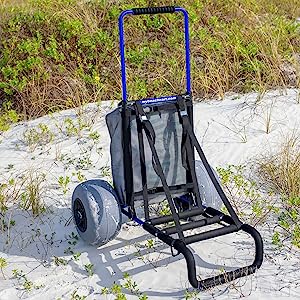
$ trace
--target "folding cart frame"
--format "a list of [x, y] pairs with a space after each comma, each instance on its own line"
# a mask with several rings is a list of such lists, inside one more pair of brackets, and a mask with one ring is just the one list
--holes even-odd
[[[122, 96], [123, 100], [120, 107], [122, 122], [122, 135], [124, 182], [123, 196], [118, 193], [121, 198], [121, 212], [142, 226], [145, 230], [171, 247], [172, 255], [182, 254], [186, 260], [189, 282], [195, 288], [203, 290], [252, 274], [261, 266], [263, 259], [263, 243], [260, 235], [257, 230], [250, 226], [241, 222], [222, 189], [208, 162], [196, 137], [193, 128], [193, 110], [191, 88], [189, 30], [189, 20], [187, 11], [180, 7], [170, 7], [140, 8], [123, 11], [119, 18], [120, 47], [122, 75]], [[137, 101], [127, 101], [124, 29], [124, 17], [128, 15], [159, 14], [157, 13], [182, 13], [184, 18], [185, 53], [186, 63], [186, 93], [182, 95], [145, 99]], [[240, 231], [244, 231], [252, 236], [255, 242], [255, 256], [253, 264], [206, 279], [198, 281], [196, 273], [196, 268], [194, 256], [188, 246], [193, 243]], [[174, 116], [176, 122], [180, 123], [181, 130], [181, 161], [185, 174], [185, 183], [170, 185], [161, 162], [161, 157], [156, 148], [157, 134], [150, 120], [153, 116], [167, 113]], [[228, 211], [228, 215], [211, 207], [205, 207], [200, 196], [195, 167], [195, 148], [198, 153], [213, 185]], [[156, 217], [151, 217], [149, 211], [149, 199], [156, 195], [164, 193], [171, 211], [171, 215]], [[160, 181], [158, 186], [149, 188], [148, 184], [147, 169], [151, 163], [145, 155], [145, 144], [151, 151], [152, 166]], [[142, 191], [134, 191], [133, 172], [132, 162], [139, 159]], [[139, 149], [139, 157], [132, 157], [132, 122], [136, 122], [136, 126]], [[186, 230], [203, 227], [217, 223], [220, 227], [200, 233], [187, 236]], [[143, 198], [144, 216], [143, 220], [137, 216], [135, 208], [136, 198]], [[118, 185], [113, 168], [114, 186]], [[159, 229], [160, 224], [165, 226]], [[172, 235], [177, 234], [175, 239]]]

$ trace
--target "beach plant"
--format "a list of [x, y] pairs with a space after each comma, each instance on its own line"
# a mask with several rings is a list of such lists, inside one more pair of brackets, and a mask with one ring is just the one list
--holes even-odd
[[267, 106], [267, 109], [265, 117], [265, 131], [268, 135], [271, 131], [272, 125], [272, 114], [274, 107], [274, 103], [273, 100], [271, 104], [268, 108]]
[[239, 126], [232, 120], [230, 120], [230, 125], [226, 125], [221, 123], [214, 120], [214, 122], [220, 125], [231, 132], [235, 134], [235, 135], [241, 143], [247, 143], [248, 140], [246, 131], [246, 127], [245, 125]]
[[9, 212], [11, 206], [17, 203], [20, 196], [22, 192], [21, 191], [21, 186], [19, 185], [17, 180], [13, 177], [11, 177], [11, 178], [5, 181], [0, 183], [0, 232], [8, 231], [8, 229], [16, 224], [15, 220], [13, 218], [13, 214]]
[[44, 285], [42, 284], [38, 285], [28, 279], [26, 275], [22, 270], [14, 269], [13, 271], [12, 269], [13, 277], [13, 278], [17, 279], [18, 283], [21, 284], [25, 291], [26, 290], [28, 292], [32, 290], [33, 289], [39, 289], [43, 287]]
[[65, 132], [67, 136], [76, 136], [79, 138], [81, 138], [83, 133], [83, 130], [87, 130], [90, 131], [91, 127], [85, 119], [84, 121], [84, 118], [79, 116], [75, 119], [68, 118], [64, 119]]
[[109, 288], [106, 287], [102, 288], [101, 293], [103, 295], [113, 294], [116, 298], [114, 299], [125, 300], [127, 299], [125, 295], [122, 291], [122, 285], [120, 285], [115, 283]]
[[20, 196], [20, 201], [19, 205], [21, 209], [27, 210], [31, 210], [32, 213], [35, 217], [46, 211], [46, 207], [43, 201], [43, 195], [45, 191], [44, 187], [46, 175], [44, 173], [32, 170], [29, 170], [23, 174], [22, 186], [23, 186], [21, 195]]
[[279, 225], [285, 230], [283, 234], [283, 235], [288, 236], [291, 238], [291, 243], [295, 246], [299, 248], [300, 248], [300, 196], [298, 197], [292, 198], [286, 199], [288, 200], [283, 200], [286, 205], [285, 209], [280, 212], [278, 220], [279, 220]]
[[158, 208], [157, 213], [160, 216], [166, 216], [171, 214], [171, 210], [167, 200], [165, 200], [160, 203]]
[[154, 239], [148, 239], [146, 245], [147, 248], [150, 249], [154, 248], [155, 243]]
[[2, 257], [0, 257], [0, 270], [4, 279], [6, 278], [4, 274], [4, 271], [3, 271], [8, 265], [8, 263], [6, 259]]
[[76, 255], [73, 250], [76, 245], [78, 242], [79, 238], [77, 234], [73, 232], [71, 232], [71, 233], [68, 237], [67, 241], [69, 246], [64, 250], [64, 253], [68, 255], [70, 254], [73, 255], [75, 254]]
[[0, 133], [9, 129], [12, 124], [16, 124], [20, 119], [20, 115], [17, 112], [17, 111], [12, 108], [12, 102], [10, 101], [5, 101], [0, 108]]
[[101, 176], [106, 177], [112, 178], [110, 177], [112, 177], [111, 170], [110, 166], [104, 166], [100, 168], [101, 174]]
[[258, 174], [265, 184], [273, 191], [281, 195], [286, 199], [297, 197], [300, 195], [300, 184], [299, 186], [300, 178], [300, 139], [298, 134], [295, 132], [288, 136], [284, 140], [280, 145], [278, 150], [271, 153], [267, 153], [258, 159]]
[[74, 253], [73, 248], [69, 246], [65, 249], [64, 250], [64, 254], [69, 255], [73, 255]]
[[74, 121], [70, 118], [66, 118], [64, 121], [65, 126], [66, 130], [66, 134], [69, 136], [74, 136], [79, 135], [80, 131], [80, 127], [77, 127], [74, 123]]
[[68, 261], [66, 259], [55, 256], [53, 257], [54, 259], [54, 264], [57, 266], [63, 265], [64, 266], [68, 264]]
[[114, 299], [122, 300], [126, 300], [127, 298], [124, 292], [126, 291], [137, 297], [140, 300], [147, 300], [148, 296], [141, 292], [140, 291], [137, 284], [126, 271], [123, 275], [123, 278], [122, 283], [114, 283], [110, 288], [106, 287], [105, 287], [101, 290], [101, 294], [103, 295], [107, 295], [111, 294], [115, 296], [116, 298]]
[[188, 300], [199, 300], [201, 299], [199, 293], [199, 291], [197, 290], [186, 290], [184, 296], [185, 298], [183, 299]]
[[59, 186], [63, 189], [63, 193], [66, 194], [68, 191], [69, 190], [68, 186], [71, 181], [70, 177], [68, 176], [59, 176], [58, 181]]
[[278, 245], [282, 245], [283, 241], [290, 240], [293, 246], [300, 248], [300, 184], [300, 143], [299, 136], [295, 131], [293, 134], [287, 137], [277, 150], [272, 153], [268, 153], [259, 158], [258, 165], [258, 174], [263, 184], [280, 196], [281, 201], [280, 205], [273, 209], [273, 211], [277, 217], [278, 221], [278, 225], [275, 229], [272, 240], [273, 244]]
[[64, 163], [65, 169], [72, 167], [73, 167], [77, 170], [87, 170], [92, 166], [91, 153], [91, 149], [83, 149], [83, 151], [82, 149], [77, 157], [75, 157], [68, 153], [64, 153], [59, 155], [58, 160]]
[[73, 172], [72, 175], [73, 177], [77, 177], [75, 178], [80, 182], [82, 182], [86, 180], [86, 176], [83, 174], [82, 174], [81, 170], [76, 171], [78, 172]]
[[89, 264], [85, 264], [84, 266], [85, 270], [88, 274], [88, 276], [92, 276], [94, 273], [94, 265], [90, 263]]
[[[91, 156], [91, 152], [87, 150], [80, 154], [80, 158], [79, 156], [75, 161], [75, 163], [74, 165], [76, 169], [87, 170], [93, 165], [92, 163]], [[101, 170], [102, 172], [102, 169]]]
[[[229, 165], [224, 168], [218, 167], [217, 171], [220, 177], [221, 182], [225, 192], [238, 215], [242, 221], [247, 222], [255, 226], [256, 225], [264, 222], [268, 216], [273, 207], [273, 203], [271, 200], [267, 200], [265, 195], [262, 195], [260, 192], [256, 182], [253, 180], [246, 178], [245, 173], [245, 166], [241, 165]], [[226, 213], [226, 209], [224, 212]]]
[[23, 133], [23, 137], [22, 140], [26, 146], [27, 145], [30, 149], [31, 151], [35, 150], [37, 146], [42, 146], [48, 144], [52, 142], [54, 138], [54, 134], [45, 123], [40, 123], [38, 126], [26, 129]]
[[89, 133], [89, 135], [88, 135], [91, 140], [92, 140], [95, 145], [99, 143], [100, 139], [100, 135], [98, 131], [91, 131], [93, 132]]
[[71, 245], [75, 246], [77, 243], [79, 239], [78, 235], [76, 233], [72, 232], [71, 233], [69, 236], [69, 241], [67, 242]]
[[272, 238], [272, 244], [273, 244], [279, 247], [282, 247], [282, 243], [281, 239], [280, 234], [278, 231], [274, 231]]
[[22, 209], [26, 210], [30, 210], [34, 216], [38, 216], [39, 214], [44, 213], [46, 208], [43, 199], [43, 195], [45, 191], [45, 173], [31, 169], [11, 177], [6, 181], [0, 183], [0, 229], [3, 231], [9, 228], [8, 226], [15, 226], [15, 221], [10, 213], [9, 219], [5, 217], [7, 213], [10, 209], [16, 205]]
[[[14, 230], [10, 230], [16, 225], [16, 220], [15, 216], [17, 210], [19, 214], [21, 210], [31, 211], [30, 212], [34, 218], [46, 212], [46, 206], [44, 202], [45, 184], [45, 173], [31, 169], [20, 173], [15, 173], [6, 181], [0, 183], [0, 231], [6, 246], [10, 244], [13, 240], [12, 234]], [[38, 231], [37, 234], [41, 234]]]
[[8, 207], [8, 195], [7, 197], [8, 189], [8, 184], [6, 183], [1, 183], [0, 186], [0, 212], [3, 214], [7, 211]]
[[73, 259], [76, 261], [78, 261], [81, 255], [81, 253], [79, 252], [77, 252], [73, 254]]
[[70, 299], [73, 300], [84, 300], [88, 297], [83, 295], [81, 297], [78, 293], [78, 289], [76, 289], [72, 292], [71, 297]]

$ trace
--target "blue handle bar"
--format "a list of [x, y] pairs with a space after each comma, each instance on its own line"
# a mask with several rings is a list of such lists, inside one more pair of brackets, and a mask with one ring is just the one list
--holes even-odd
[[[134, 14], [134, 10], [125, 10], [120, 14], [119, 19], [119, 24], [120, 46], [121, 63], [122, 83], [122, 98], [124, 102], [127, 102], [127, 92], [126, 73], [125, 50], [124, 27], [124, 16]], [[186, 67], [186, 84], [187, 94], [191, 94], [191, 77], [190, 56], [190, 52], [189, 29], [189, 20], [187, 11], [183, 8], [179, 7], [175, 7], [175, 12], [179, 12], [183, 13], [184, 17], [185, 41], [185, 45]]]

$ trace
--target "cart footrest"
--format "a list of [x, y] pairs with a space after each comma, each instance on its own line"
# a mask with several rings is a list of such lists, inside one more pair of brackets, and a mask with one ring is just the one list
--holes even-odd
[[[165, 231], [156, 228], [153, 224], [146, 222], [142, 224], [143, 228], [150, 233], [158, 238], [183, 255], [186, 261], [189, 282], [193, 287], [201, 290], [205, 290], [213, 287], [254, 273], [261, 266], [263, 259], [263, 244], [262, 239], [258, 231], [250, 225], [244, 224], [240, 226], [235, 225], [232, 219], [228, 216], [226, 216], [228, 220], [224, 221], [224, 215], [220, 212], [214, 209], [208, 210], [214, 216], [201, 220], [181, 225], [183, 230], [190, 228], [200, 227], [209, 224], [204, 224], [204, 222], [212, 222], [213, 220], [220, 223], [227, 223], [229, 225], [216, 229], [185, 237], [184, 241], [178, 239], [174, 239], [168, 234], [176, 233], [176, 227], [167, 228]], [[187, 245], [197, 241], [201, 241], [223, 235], [239, 231], [241, 230], [251, 235], [255, 243], [255, 255], [253, 263], [250, 265], [239, 268], [233, 271], [225, 272], [220, 275], [198, 281], [196, 273], [196, 268], [195, 259], [193, 254]], [[161, 218], [156, 218], [158, 224], [162, 224], [158, 220]]]
[[[243, 224], [237, 231], [242, 230], [252, 236], [254, 240], [255, 244], [255, 257], [253, 262], [251, 265], [239, 268], [233, 271], [225, 272], [223, 274], [202, 280], [198, 281], [196, 274], [196, 266], [194, 256], [191, 251], [184, 242], [180, 240], [176, 240], [172, 245], [179, 253], [183, 254], [187, 264], [188, 278], [190, 283], [193, 287], [201, 290], [205, 290], [227, 282], [229, 282], [242, 277], [247, 276], [254, 273], [261, 266], [263, 259], [263, 244], [262, 239], [258, 231], [254, 228], [247, 224]], [[232, 227], [230, 226], [224, 227], [225, 228]]]

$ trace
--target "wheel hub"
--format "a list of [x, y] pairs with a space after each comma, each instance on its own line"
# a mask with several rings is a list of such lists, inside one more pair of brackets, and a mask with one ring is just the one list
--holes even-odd
[[84, 207], [81, 200], [77, 198], [74, 202], [74, 215], [75, 223], [78, 228], [81, 232], [85, 232], [87, 228], [87, 219]]

